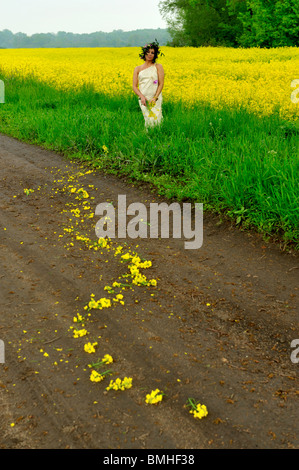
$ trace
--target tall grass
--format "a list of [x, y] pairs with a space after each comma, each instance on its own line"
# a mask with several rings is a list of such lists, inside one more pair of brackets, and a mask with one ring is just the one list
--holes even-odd
[[[135, 96], [108, 98], [87, 86], [76, 92], [60, 92], [49, 86], [34, 79], [0, 75], [6, 86], [6, 103], [0, 106], [0, 132], [60, 152], [72, 159], [76, 159], [115, 174], [125, 174], [136, 179], [150, 182], [156, 186], [161, 194], [180, 200], [192, 200], [204, 203], [204, 208], [225, 214], [242, 227], [252, 227], [264, 234], [276, 237], [287, 245], [292, 242], [298, 245], [299, 202], [298, 197], [298, 123], [284, 122], [279, 117], [279, 112], [271, 116], [260, 118], [243, 109], [239, 110], [229, 109], [216, 110], [199, 102], [191, 110], [180, 103], [165, 102], [163, 106], [164, 121], [160, 127], [146, 132], [143, 118]], [[104, 153], [103, 144], [107, 147], [109, 153]]]

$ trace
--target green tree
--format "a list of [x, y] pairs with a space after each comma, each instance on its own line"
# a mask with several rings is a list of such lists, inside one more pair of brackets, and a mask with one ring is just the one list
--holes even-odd
[[246, 11], [239, 12], [238, 17], [243, 25], [243, 32], [239, 39], [240, 45], [247, 47], [255, 46], [266, 47], [299, 46], [299, 4], [298, 0], [247, 0], [246, 5]]
[[6, 29], [4, 29], [4, 30], [0, 32], [0, 47], [5, 48], [9, 48], [13, 47], [14, 35], [10, 30]]
[[265, 47], [298, 46], [299, 42], [299, 0], [164, 0], [159, 3], [161, 15], [166, 19], [172, 40], [170, 44], [175, 46], [180, 45], [192, 46], [217, 45], [250, 47], [254, 46]]
[[20, 48], [57, 47], [61, 48], [66, 47], [123, 47], [128, 46], [137, 47], [145, 44], [153, 40], [153, 38], [158, 38], [159, 42], [161, 46], [166, 45], [170, 38], [169, 32], [165, 29], [143, 29], [127, 32], [120, 30], [115, 30], [109, 33], [99, 31], [93, 33], [77, 34], [69, 32], [60, 31], [56, 34], [52, 33], [38, 33], [28, 36], [24, 33], [13, 34], [11, 31], [7, 30], [0, 31], [0, 48]]
[[229, 2], [226, 0], [164, 0], [159, 3], [160, 11], [163, 17], [166, 19], [172, 39], [171, 45], [201, 46], [212, 45], [237, 46], [236, 36], [241, 33], [242, 25], [240, 21], [237, 17], [238, 11], [233, 9], [229, 9]]

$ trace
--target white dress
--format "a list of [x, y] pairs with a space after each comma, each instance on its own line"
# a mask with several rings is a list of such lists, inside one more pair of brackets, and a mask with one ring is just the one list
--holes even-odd
[[144, 96], [147, 100], [147, 106], [142, 105], [139, 98], [139, 104], [145, 120], [145, 127], [154, 126], [161, 123], [162, 117], [162, 102], [163, 100], [161, 92], [154, 106], [150, 108], [149, 103], [155, 95], [158, 87], [158, 74], [157, 69], [155, 64], [145, 69], [140, 71], [138, 77], [139, 85], [139, 89]]

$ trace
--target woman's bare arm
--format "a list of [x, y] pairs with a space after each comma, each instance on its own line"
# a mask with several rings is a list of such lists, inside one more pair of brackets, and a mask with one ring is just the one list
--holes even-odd
[[154, 100], [156, 101], [158, 98], [164, 86], [164, 70], [162, 65], [160, 64], [156, 64], [157, 68], [158, 78], [158, 85], [157, 90], [153, 99]]
[[133, 90], [136, 95], [141, 99], [141, 102], [145, 107], [146, 103], [146, 99], [143, 94], [142, 94], [138, 88], [138, 74], [139, 66], [135, 67], [133, 75]]
[[157, 64], [158, 80], [158, 86], [157, 91], [155, 95], [157, 97], [159, 96], [164, 86], [164, 70], [162, 65], [161, 64]]

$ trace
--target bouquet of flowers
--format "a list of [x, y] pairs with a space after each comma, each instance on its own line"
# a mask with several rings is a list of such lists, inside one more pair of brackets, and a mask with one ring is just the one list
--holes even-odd
[[157, 119], [157, 117], [155, 113], [154, 113], [152, 108], [154, 108], [156, 104], [155, 102], [147, 100], [146, 102], [146, 106], [149, 113], [148, 117], [152, 117], [156, 119]]

